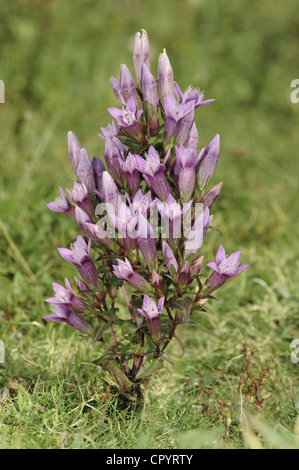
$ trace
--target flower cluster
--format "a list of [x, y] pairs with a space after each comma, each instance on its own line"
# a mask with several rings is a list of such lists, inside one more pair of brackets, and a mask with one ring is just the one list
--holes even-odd
[[114, 120], [98, 134], [104, 143], [103, 161], [96, 156], [91, 159], [72, 131], [68, 135], [68, 151], [71, 164], [76, 177], [72, 189], [67, 189], [68, 196], [60, 187], [60, 198], [48, 205], [51, 210], [65, 214], [76, 221], [82, 232], [69, 248], [58, 248], [60, 256], [77, 268], [81, 278], [75, 277], [77, 293], [74, 293], [69, 281], [65, 278], [65, 287], [53, 283], [55, 296], [46, 300], [52, 304], [53, 315], [43, 317], [49, 321], [64, 322], [92, 338], [94, 342], [101, 342], [108, 350], [108, 357], [115, 359], [130, 380], [135, 381], [146, 374], [146, 362], [152, 367], [151, 360], [171, 361], [165, 351], [172, 338], [177, 337], [176, 329], [179, 324], [188, 323], [192, 314], [203, 309], [216, 289], [245, 269], [247, 265], [239, 265], [240, 251], [227, 256], [225, 250], [220, 244], [215, 261], [206, 265], [213, 271], [203, 283], [201, 270], [203, 265], [202, 245], [212, 222], [211, 207], [218, 197], [222, 183], [209, 188], [210, 181], [215, 171], [220, 151], [220, 139], [218, 134], [202, 149], [198, 149], [198, 134], [194, 119], [195, 110], [211, 103], [212, 99], [205, 100], [202, 91], [190, 87], [183, 93], [175, 81], [171, 65], [165, 50], [158, 58], [157, 81], [151, 70], [148, 34], [144, 30], [135, 36], [133, 62], [135, 80], [126, 64], [121, 66], [119, 79], [112, 77], [110, 82], [119, 106], [107, 108]]

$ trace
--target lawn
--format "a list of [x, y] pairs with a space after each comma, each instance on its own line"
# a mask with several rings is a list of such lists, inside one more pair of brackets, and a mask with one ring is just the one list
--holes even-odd
[[[298, 78], [299, 16], [296, 2], [250, 1], [166, 0], [162, 2], [130, 0], [119, 2], [113, 0], [60, 2], [56, 0], [2, 1], [0, 7], [1, 23], [0, 78], [5, 82], [5, 103], [0, 105], [0, 338], [5, 344], [5, 362], [0, 368], [0, 448], [151, 448], [299, 448], [299, 362], [291, 362], [291, 342], [299, 337], [299, 250], [298, 237], [299, 187], [298, 183], [299, 105], [290, 101], [292, 79]], [[72, 129], [91, 155], [103, 156], [103, 143], [96, 134], [112, 120], [106, 107], [118, 105], [108, 80], [112, 76], [119, 77], [119, 65], [125, 62], [132, 71], [132, 53], [134, 33], [146, 28], [150, 39], [152, 68], [156, 67], [159, 54], [165, 47], [181, 89], [191, 84], [205, 90], [205, 98], [215, 98], [215, 103], [196, 111], [200, 147], [205, 146], [217, 132], [221, 138], [221, 154], [213, 182], [223, 182], [221, 195], [213, 207], [215, 229], [208, 232], [204, 247], [205, 262], [212, 259], [221, 242], [229, 253], [241, 249], [241, 263], [250, 263], [249, 268], [217, 291], [219, 300], [209, 304], [207, 313], [197, 312], [193, 318], [197, 326], [182, 326], [179, 333], [185, 344], [184, 352], [174, 343], [168, 352], [175, 364], [157, 373], [149, 388], [143, 411], [118, 410], [114, 397], [107, 393], [103, 372], [94, 362], [103, 352], [99, 345], [93, 346], [67, 325], [46, 323], [42, 318], [50, 312], [45, 299], [52, 296], [52, 281], [62, 283], [64, 278], [76, 275], [75, 269], [60, 258], [57, 248], [65, 246], [80, 233], [77, 225], [65, 216], [49, 211], [46, 205], [58, 196], [59, 187], [72, 188], [73, 175], [68, 156], [66, 134]], [[5, 398], [1, 393], [11, 376], [21, 377], [28, 382], [29, 390], [21, 389], [16, 397]], [[256, 397], [253, 387], [262, 378]]]

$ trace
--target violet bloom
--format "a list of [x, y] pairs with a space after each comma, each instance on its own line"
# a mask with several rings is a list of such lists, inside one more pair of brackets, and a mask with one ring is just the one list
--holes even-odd
[[91, 244], [91, 239], [89, 239], [88, 246], [83, 237], [79, 235], [76, 240], [76, 241], [71, 249], [62, 248], [58, 248], [60, 255], [67, 261], [75, 265], [77, 268], [83, 279], [87, 284], [96, 288], [98, 284], [98, 272], [90, 256]]
[[205, 195], [201, 201], [201, 202], [204, 206], [211, 207], [211, 206], [215, 201], [218, 197], [222, 186], [222, 182], [220, 183], [219, 183], [209, 190], [207, 194], [205, 194]]
[[165, 122], [165, 138], [167, 143], [172, 137], [176, 140], [177, 144], [185, 144], [189, 136], [194, 120], [194, 102], [190, 101], [185, 104], [183, 103], [178, 103], [175, 98], [171, 93], [168, 93], [164, 101], [164, 108], [166, 117]]
[[120, 73], [120, 80], [118, 80], [114, 77], [110, 77], [110, 83], [112, 87], [114, 93], [117, 99], [122, 106], [126, 106], [127, 103], [130, 98], [133, 98], [137, 106], [139, 101], [137, 91], [135, 85], [134, 80], [128, 68], [125, 64], [122, 63]]
[[55, 293], [55, 297], [50, 298], [45, 301], [56, 305], [62, 304], [79, 313], [82, 313], [88, 309], [88, 305], [82, 299], [75, 295], [67, 278], [65, 278], [65, 284], [66, 288], [56, 283], [53, 283], [53, 289]]
[[190, 278], [190, 269], [188, 261], [185, 261], [182, 266], [179, 273], [178, 280], [180, 289], [184, 289], [188, 285]]
[[148, 153], [145, 160], [141, 157], [137, 155], [138, 167], [139, 171], [143, 173], [144, 178], [150, 187], [160, 199], [165, 200], [169, 194], [170, 191], [168, 183], [164, 173], [164, 168], [170, 152], [170, 149], [165, 156], [161, 164], [159, 155], [153, 146], [150, 146]]
[[198, 162], [197, 155], [194, 148], [185, 148], [182, 144], [178, 147], [176, 147], [176, 152], [178, 169], [179, 187], [181, 197], [184, 202], [191, 199], [193, 193], [195, 182], [195, 168]]
[[108, 232], [104, 230], [100, 224], [101, 220], [96, 224], [90, 223], [91, 222], [86, 222], [86, 231], [87, 229], [90, 235], [89, 239], [90, 238], [94, 239], [102, 243], [110, 249], [115, 249], [115, 242], [114, 240]]
[[131, 136], [137, 138], [141, 138], [142, 136], [141, 129], [138, 121], [143, 112], [143, 110], [136, 111], [136, 105], [135, 101], [132, 96], [127, 102], [125, 107], [120, 110], [120, 109], [112, 107], [108, 108], [108, 112], [116, 119], [119, 126]]
[[70, 203], [67, 197], [62, 188], [59, 189], [60, 193], [60, 198], [56, 198], [54, 202], [50, 202], [47, 206], [50, 210], [55, 211], [53, 212], [63, 213], [70, 217], [70, 218], [75, 219], [75, 207], [71, 204]]
[[158, 343], [161, 337], [161, 322], [160, 318], [163, 309], [165, 297], [160, 298], [157, 304], [149, 297], [146, 295], [144, 295], [142, 307], [136, 310], [147, 319], [148, 326], [154, 343]]
[[206, 265], [212, 269], [213, 269], [213, 273], [209, 277], [206, 282], [205, 286], [207, 289], [205, 294], [209, 294], [217, 289], [229, 278], [233, 278], [240, 273], [250, 265], [246, 264], [239, 266], [240, 251], [235, 252], [227, 257], [224, 247], [220, 245], [216, 255], [216, 262], [211, 262]]
[[105, 167], [102, 161], [96, 156], [94, 156], [92, 160], [92, 166], [94, 174], [95, 185], [97, 189], [101, 191], [102, 189], [102, 182], [103, 172], [105, 171]]
[[147, 66], [145, 64], [142, 66], [141, 83], [141, 88], [143, 99], [143, 101], [147, 102], [150, 114], [151, 114], [151, 109], [156, 113], [158, 109], [158, 102], [159, 104], [157, 93], [157, 86], [156, 81], [154, 77], [151, 73]]
[[68, 147], [68, 151], [71, 164], [72, 167], [75, 174], [77, 174], [77, 166], [78, 164], [80, 151], [82, 147], [81, 146], [79, 141], [76, 136], [73, 132], [69, 131], [67, 135]]
[[169, 194], [165, 202], [163, 202], [156, 198], [154, 201], [161, 216], [162, 220], [162, 227], [165, 232], [166, 237], [169, 242], [175, 239], [179, 240], [181, 237], [181, 223], [183, 219], [187, 215], [192, 203], [192, 200], [182, 206], [180, 202], [177, 202], [173, 196]]
[[75, 212], [76, 220], [78, 225], [82, 231], [88, 238], [92, 238], [92, 234], [89, 229], [88, 230], [87, 224], [92, 224], [92, 220], [84, 210], [78, 207], [75, 208]]
[[[112, 211], [117, 214], [118, 210], [119, 199], [120, 193], [113, 179], [110, 174], [106, 171], [103, 172], [102, 183], [102, 191], [108, 214], [109, 213], [113, 212]], [[97, 190], [95, 194], [98, 194]]]
[[94, 174], [92, 165], [87, 152], [85, 148], [81, 148], [78, 159], [76, 173], [79, 183], [84, 183], [87, 189], [89, 194], [93, 196], [96, 188]]
[[107, 137], [110, 137], [108, 138], [117, 137], [115, 136], [119, 135], [120, 131], [115, 121], [111, 121], [113, 122], [110, 124], [108, 124], [107, 128], [101, 127], [102, 134], [98, 133], [98, 135], [104, 142]]
[[74, 182], [73, 184], [74, 188], [73, 190], [67, 190], [72, 201], [80, 208], [87, 213], [90, 217], [94, 217], [95, 211], [94, 204], [90, 201], [88, 192], [86, 187], [84, 183], [78, 183]]
[[151, 193], [151, 191], [149, 191], [145, 194], [142, 193], [141, 189], [139, 189], [134, 196], [132, 200], [132, 203], [130, 198], [127, 194], [127, 199], [131, 207], [132, 212], [136, 215], [142, 214], [145, 218], [147, 214], [152, 206]]
[[122, 143], [115, 137], [110, 138], [108, 137], [105, 139], [104, 156], [109, 172], [117, 184], [122, 187], [124, 184], [124, 175], [121, 167], [121, 163], [124, 158], [125, 149]]
[[124, 239], [125, 248], [129, 251], [135, 250], [137, 246], [137, 232], [136, 227], [138, 223], [138, 216], [135, 214], [132, 206], [128, 206], [122, 201], [119, 206], [118, 213], [117, 215], [111, 214], [110, 217], [112, 221], [118, 230], [118, 236]]
[[194, 148], [196, 155], [198, 151], [198, 133], [196, 125], [194, 121], [193, 123], [190, 130], [189, 135], [184, 145], [185, 145], [186, 148]]
[[175, 91], [174, 78], [173, 71], [168, 57], [165, 48], [163, 52], [159, 57], [158, 62], [157, 78], [158, 76], [158, 89], [161, 102], [164, 107], [164, 101], [168, 93], [170, 93], [174, 96]]
[[113, 265], [113, 274], [120, 279], [124, 280], [132, 287], [137, 290], [141, 291], [150, 291], [151, 287], [149, 283], [139, 274], [133, 270], [133, 268], [131, 264], [126, 257], [124, 261], [117, 259], [118, 265]]
[[209, 143], [207, 146], [202, 149], [199, 155], [199, 168], [197, 176], [198, 183], [201, 191], [208, 184], [214, 173], [216, 168], [220, 151], [220, 136], [217, 134]]
[[128, 185], [129, 193], [134, 194], [139, 190], [140, 186], [140, 178], [138, 170], [138, 163], [136, 157], [136, 155], [132, 154], [129, 152], [127, 156], [126, 160], [121, 160], [120, 163], [121, 169], [125, 177]]
[[179, 103], [185, 104], [191, 101], [193, 101], [195, 109], [211, 103], [211, 102], [215, 101], [214, 99], [204, 100], [206, 101], [203, 100], [204, 96], [203, 93], [194, 88], [190, 86], [187, 89], [184, 93], [182, 93], [177, 83], [175, 81], [175, 93], [178, 99]]
[[151, 273], [157, 266], [158, 261], [157, 256], [156, 233], [151, 225], [141, 213], [138, 219], [138, 245], [145, 261]]
[[[204, 207], [200, 212], [195, 218], [195, 221], [191, 229], [187, 234], [184, 244], [185, 250], [185, 259], [187, 259], [190, 254], [196, 255], [198, 251], [201, 247], [205, 236], [214, 216], [210, 216], [208, 207]], [[202, 207], [202, 203], [198, 206]]]
[[93, 330], [91, 324], [83, 318], [76, 313], [72, 312], [68, 306], [61, 304], [57, 304], [53, 306], [52, 310], [54, 313], [54, 315], [48, 315], [43, 317], [45, 320], [53, 322], [63, 322], [84, 333], [92, 336]]
[[150, 55], [149, 40], [146, 31], [142, 29], [142, 33], [136, 33], [135, 38], [134, 44], [133, 61], [134, 71], [137, 84], [140, 85], [141, 78], [141, 74], [142, 66], [145, 64], [149, 71], [150, 69]]
[[[168, 270], [171, 275], [173, 274], [173, 270], [177, 273], [178, 269], [178, 264], [172, 249], [171, 248], [166, 241], [162, 241], [162, 255], [164, 260], [167, 260], [166, 265], [166, 266]], [[172, 270], [172, 265], [173, 267], [173, 269]]]

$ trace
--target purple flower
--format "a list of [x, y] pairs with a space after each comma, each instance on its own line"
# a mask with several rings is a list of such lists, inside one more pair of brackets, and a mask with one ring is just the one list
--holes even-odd
[[134, 100], [137, 106], [139, 100], [134, 80], [128, 68], [125, 64], [121, 64], [120, 77], [120, 88], [121, 92], [126, 104], [132, 98], [134, 98]]
[[222, 182], [220, 183], [219, 183], [209, 190], [207, 194], [203, 197], [202, 201], [201, 201], [204, 206], [211, 207], [211, 206], [215, 201], [218, 197], [222, 186]]
[[95, 211], [94, 204], [90, 201], [88, 192], [86, 187], [84, 183], [78, 183], [74, 182], [73, 184], [74, 188], [73, 190], [67, 190], [71, 199], [76, 205], [87, 213], [90, 217], [94, 217]]
[[81, 146], [76, 136], [73, 132], [69, 131], [67, 135], [68, 147], [68, 151], [71, 164], [72, 167], [75, 174], [77, 175], [77, 166], [78, 164], [80, 151], [82, 147]]
[[212, 99], [206, 100], [205, 101], [203, 100], [204, 96], [202, 92], [200, 92], [189, 85], [188, 89], [183, 93], [182, 93], [177, 83], [175, 81], [175, 92], [178, 99], [179, 103], [185, 104], [191, 101], [193, 101], [195, 109], [199, 108], [212, 102], [216, 100]]
[[117, 184], [122, 187], [124, 184], [124, 176], [121, 166], [122, 160], [123, 162], [125, 149], [122, 143], [115, 137], [110, 138], [108, 136], [105, 140], [104, 155], [105, 160], [109, 171], [116, 183]]
[[231, 256], [226, 257], [226, 253], [224, 248], [221, 244], [216, 255], [216, 262], [211, 262], [206, 265], [212, 269], [213, 269], [213, 273], [210, 275], [205, 284], [205, 294], [210, 294], [217, 289], [226, 282], [227, 279], [234, 277], [240, 273], [250, 265], [247, 264], [239, 266], [240, 251], [234, 252]]
[[56, 305], [62, 304], [79, 313], [85, 312], [88, 308], [88, 305], [80, 298], [73, 293], [71, 286], [67, 278], [65, 278], [65, 284], [66, 288], [56, 283], [53, 283], [53, 289], [55, 293], [55, 297], [50, 298], [45, 301]]
[[138, 163], [136, 157], [136, 155], [132, 154], [129, 152], [127, 156], [126, 160], [121, 160], [120, 163], [121, 169], [125, 176], [128, 186], [129, 191], [131, 194], [135, 194], [138, 190], [140, 187], [140, 178], [138, 170]]
[[85, 235], [89, 238], [93, 237], [90, 231], [87, 226], [87, 224], [92, 224], [92, 221], [86, 212], [82, 209], [78, 207], [76, 207], [75, 210], [75, 214], [77, 223], [80, 228]]
[[135, 76], [137, 84], [140, 85], [141, 75], [142, 66], [145, 64], [150, 71], [150, 55], [149, 42], [147, 34], [145, 30], [142, 30], [142, 34], [138, 32], [135, 36], [134, 46], [133, 59], [133, 63]]
[[[110, 206], [107, 206], [107, 212], [109, 213], [113, 210], [117, 215], [118, 209], [119, 199], [120, 193], [113, 179], [110, 174], [106, 171], [103, 172], [102, 183], [102, 191], [104, 199], [104, 201]], [[98, 194], [97, 190], [95, 194]]]
[[138, 244], [141, 252], [150, 272], [152, 272], [153, 268], [157, 268], [157, 255], [156, 236], [153, 228], [149, 222], [145, 218], [141, 213], [138, 219]]
[[75, 219], [75, 207], [71, 204], [70, 203], [62, 188], [59, 189], [61, 198], [56, 198], [55, 201], [48, 204], [47, 207], [54, 212], [63, 213], [74, 219]]
[[[117, 137], [115, 136], [119, 135], [120, 131], [115, 121], [111, 121], [113, 122], [110, 124], [108, 124], [107, 128], [101, 127], [102, 134], [98, 133], [98, 135], [104, 142], [107, 137], [110, 137], [108, 138]], [[124, 104], [125, 106], [125, 103]]]
[[79, 235], [76, 240], [76, 241], [71, 249], [62, 248], [58, 248], [60, 255], [67, 261], [75, 265], [76, 266], [84, 281], [88, 284], [96, 288], [98, 284], [98, 272], [90, 256], [91, 243], [91, 239], [89, 239], [88, 246], [82, 236]]
[[[213, 217], [209, 215], [209, 210], [207, 206], [200, 211], [199, 215], [196, 215], [195, 221], [191, 229], [187, 235], [184, 245], [185, 249], [185, 259], [187, 259], [190, 254], [196, 255], [198, 251], [201, 247], [205, 236], [208, 229], [212, 221]], [[200, 204], [201, 208], [203, 206]]]
[[181, 197], [184, 202], [191, 199], [193, 193], [195, 182], [195, 167], [198, 162], [197, 155], [194, 148], [185, 148], [182, 144], [178, 147], [176, 147], [176, 152], [178, 169], [179, 187]]
[[139, 100], [133, 77], [132, 76], [127, 66], [122, 63], [120, 73], [120, 80], [118, 80], [114, 77], [110, 77], [110, 82], [115, 95], [117, 99], [122, 106], [125, 106], [129, 99], [132, 97], [137, 105]]
[[190, 275], [192, 276], [196, 276], [200, 271], [202, 265], [203, 259], [204, 257], [202, 256], [198, 258], [192, 263], [192, 264], [190, 268]]
[[113, 265], [113, 271], [116, 277], [120, 279], [124, 280], [132, 287], [137, 290], [142, 291], [147, 291], [151, 290], [150, 284], [140, 275], [134, 271], [132, 265], [126, 257], [124, 261], [117, 259], [118, 265]]
[[170, 274], [172, 274], [172, 269], [171, 267], [173, 266], [175, 272], [179, 271], [178, 270], [178, 264], [172, 249], [171, 248], [166, 241], [162, 241], [162, 251], [163, 259], [165, 260], [169, 260], [166, 262], [166, 266]]
[[96, 188], [94, 174], [92, 165], [87, 152], [85, 148], [81, 148], [78, 159], [76, 173], [79, 183], [84, 183], [90, 195], [94, 195], [94, 192]]
[[137, 243], [137, 234], [136, 227], [138, 223], [138, 217], [135, 213], [131, 204], [128, 208], [128, 206], [122, 201], [119, 206], [118, 215], [111, 214], [110, 218], [114, 224], [117, 228], [119, 237], [123, 238], [126, 250], [130, 251], [136, 249]]
[[189, 135], [185, 143], [185, 147], [188, 148], [194, 148], [196, 155], [198, 151], [198, 135], [197, 128], [195, 122], [193, 122], [193, 123], [190, 130]]
[[164, 108], [166, 117], [165, 122], [165, 138], [167, 142], [172, 138], [176, 139], [177, 144], [185, 144], [189, 136], [194, 120], [194, 102], [190, 101], [185, 104], [183, 103], [178, 103], [175, 98], [171, 93], [168, 93], [164, 101]]
[[113, 239], [108, 232], [103, 229], [99, 223], [100, 221], [96, 224], [95, 224], [88, 222], [86, 224], [86, 228], [90, 234], [90, 238], [94, 239], [99, 241], [109, 248], [112, 249], [115, 247], [115, 243]]
[[158, 89], [160, 98], [162, 105], [164, 105], [164, 101], [168, 93], [170, 93], [174, 96], [175, 91], [173, 71], [168, 57], [165, 48], [163, 52], [159, 57], [158, 62], [158, 68], [157, 72], [158, 80]]
[[154, 199], [162, 219], [162, 225], [165, 230], [166, 236], [169, 242], [174, 239], [181, 239], [181, 224], [182, 220], [187, 214], [192, 204], [192, 200], [182, 206], [179, 201], [178, 203], [170, 193], [164, 203], [158, 199]]
[[199, 168], [197, 176], [198, 183], [201, 190], [208, 184], [214, 173], [216, 168], [220, 151], [220, 138], [218, 133], [210, 142], [207, 146], [202, 149], [199, 155]]
[[95, 184], [96, 188], [101, 191], [102, 189], [102, 180], [103, 172], [105, 171], [105, 167], [102, 161], [96, 156], [94, 156], [92, 160], [92, 166], [94, 174]]
[[161, 164], [159, 155], [153, 146], [150, 146], [148, 153], [145, 160], [141, 157], [137, 155], [138, 169], [141, 173], [142, 172], [145, 180], [155, 193], [160, 199], [165, 200], [169, 193], [169, 186], [166, 178], [164, 172], [165, 165], [169, 155], [170, 149], [167, 153], [164, 158]]
[[143, 101], [147, 102], [149, 106], [149, 112], [151, 109], [154, 111], [154, 115], [157, 112], [158, 108], [158, 103], [159, 103], [157, 95], [157, 86], [156, 81], [154, 77], [151, 73], [147, 66], [145, 64], [142, 66], [141, 81], [141, 88], [143, 99]]
[[149, 297], [146, 295], [144, 295], [142, 307], [136, 310], [147, 319], [149, 329], [152, 336], [152, 339], [154, 343], [158, 342], [161, 336], [161, 323], [160, 318], [163, 309], [165, 297], [160, 298], [157, 304]]
[[91, 335], [93, 331], [91, 324], [76, 313], [72, 312], [68, 306], [61, 304], [57, 304], [53, 306], [52, 310], [54, 313], [54, 315], [48, 315], [42, 318], [48, 321], [57, 322], [62, 322], [66, 323], [76, 329], [86, 334]]
[[190, 278], [190, 270], [189, 263], [186, 261], [185, 261], [182, 266], [180, 270], [178, 279], [180, 288], [183, 289], [188, 285]]
[[127, 102], [126, 106], [121, 109], [116, 108], [112, 107], [108, 108], [109, 113], [117, 120], [118, 125], [132, 137], [140, 138], [141, 134], [141, 129], [138, 121], [143, 111], [141, 110], [136, 111], [136, 105], [135, 101], [132, 96]]

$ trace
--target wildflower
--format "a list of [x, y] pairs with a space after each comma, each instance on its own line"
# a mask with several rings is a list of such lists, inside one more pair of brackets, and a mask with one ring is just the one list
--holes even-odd
[[62, 188], [59, 189], [60, 193], [60, 198], [56, 198], [56, 200], [55, 201], [48, 204], [47, 207], [51, 210], [55, 212], [63, 213], [67, 215], [71, 218], [75, 219], [75, 207], [71, 204], [70, 203]]
[[91, 243], [91, 239], [89, 239], [88, 246], [83, 237], [79, 235], [76, 240], [76, 241], [71, 249], [62, 248], [58, 248], [60, 255], [67, 261], [75, 265], [77, 268], [83, 279], [87, 284], [92, 286], [96, 288], [98, 284], [98, 272], [90, 256]]
[[220, 138], [218, 133], [210, 142], [207, 146], [202, 149], [199, 155], [199, 168], [197, 176], [198, 183], [201, 190], [206, 186], [212, 177], [215, 171], [218, 160], [220, 149]]
[[142, 138], [141, 128], [139, 123], [139, 119], [143, 112], [143, 110], [136, 111], [136, 103], [133, 96], [127, 102], [125, 107], [124, 105], [122, 109], [112, 107], [108, 108], [109, 113], [116, 119], [118, 124], [127, 134], [133, 138], [140, 139]]
[[164, 103], [164, 108], [166, 117], [165, 122], [165, 139], [167, 143], [173, 136], [177, 144], [185, 144], [189, 136], [194, 120], [194, 102], [190, 101], [185, 104], [183, 103], [178, 103], [175, 98], [171, 93], [168, 93], [165, 98]]
[[176, 147], [176, 154], [177, 158], [178, 172], [179, 188], [181, 197], [184, 202], [189, 201], [193, 193], [195, 182], [195, 168], [198, 161], [196, 153], [194, 148], [185, 148], [182, 144], [178, 147]]
[[155, 343], [159, 342], [161, 335], [161, 322], [160, 318], [163, 309], [165, 297], [160, 298], [157, 304], [149, 297], [145, 294], [143, 300], [142, 308], [138, 308], [137, 311], [147, 319], [148, 326], [153, 340]]
[[67, 278], [65, 278], [65, 284], [66, 288], [56, 283], [53, 283], [53, 289], [55, 293], [55, 297], [49, 298], [45, 301], [56, 305], [64, 305], [75, 311], [79, 313], [83, 313], [88, 307], [85, 301], [84, 301], [79, 297], [75, 295]]
[[124, 186], [124, 175], [122, 170], [121, 163], [124, 159], [124, 155], [125, 149], [122, 143], [115, 137], [106, 137], [105, 142], [104, 152], [104, 156], [107, 166], [108, 170], [115, 181], [119, 186]]
[[124, 280], [131, 286], [137, 290], [144, 291], [151, 290], [151, 286], [141, 275], [134, 271], [131, 264], [126, 257], [124, 261], [117, 259], [118, 265], [113, 265], [113, 271], [116, 277], [120, 279]]
[[142, 66], [145, 65], [150, 72], [150, 55], [149, 42], [147, 34], [145, 30], [142, 30], [142, 33], [136, 33], [135, 37], [134, 46], [133, 59], [134, 71], [137, 84], [140, 85], [141, 77]]
[[213, 273], [208, 278], [205, 285], [206, 289], [206, 294], [209, 294], [219, 288], [227, 279], [232, 278], [236, 276], [249, 266], [249, 264], [239, 265], [240, 251], [235, 252], [227, 257], [224, 247], [220, 245], [216, 255], [216, 262], [211, 262], [206, 265], [212, 269], [213, 269]]
[[138, 164], [137, 160], [136, 155], [132, 154], [129, 152], [125, 160], [120, 160], [120, 166], [122, 171], [125, 176], [128, 185], [129, 191], [132, 194], [136, 193], [140, 187], [140, 178], [138, 170]]
[[169, 150], [164, 158], [161, 164], [159, 155], [153, 146], [150, 147], [145, 160], [141, 157], [136, 155], [139, 171], [142, 172], [144, 177], [146, 181], [153, 190], [158, 197], [163, 200], [166, 199], [169, 194], [169, 186], [166, 177], [164, 173], [165, 165], [169, 155]]
[[158, 86], [159, 94], [162, 105], [164, 105], [164, 101], [168, 93], [174, 95], [175, 91], [174, 79], [173, 72], [170, 62], [165, 49], [164, 49], [163, 53], [159, 55], [158, 65], [158, 69], [157, 73], [158, 77]]
[[86, 320], [77, 314], [71, 311], [70, 308], [65, 305], [59, 304], [55, 304], [52, 309], [54, 315], [48, 315], [43, 317], [44, 320], [55, 322], [62, 322], [66, 323], [76, 329], [86, 334], [91, 335], [93, 330], [91, 324]]

